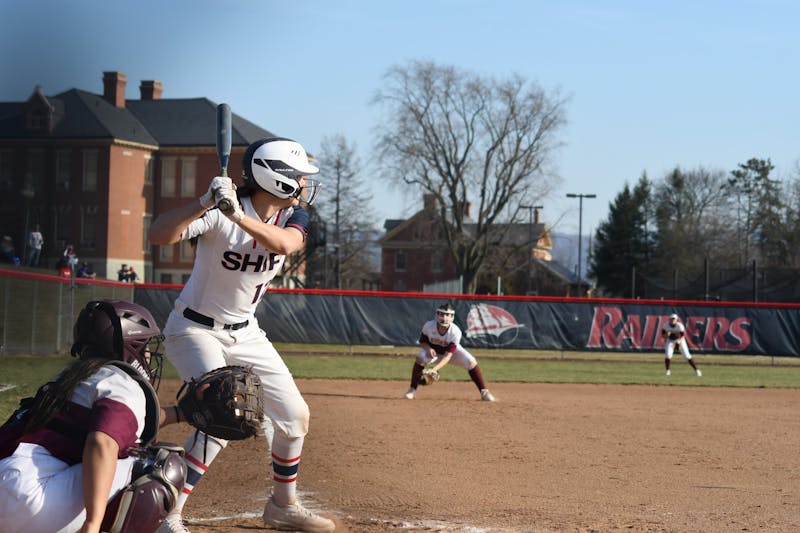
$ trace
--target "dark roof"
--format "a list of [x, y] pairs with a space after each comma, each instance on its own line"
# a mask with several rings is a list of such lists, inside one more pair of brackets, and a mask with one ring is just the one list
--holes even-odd
[[[536, 258], [535, 260], [536, 264], [545, 268], [558, 278], [573, 286], [578, 285], [578, 277], [576, 273], [557, 261], [554, 260], [548, 261]], [[589, 281], [583, 278], [582, 284], [586, 286], [591, 285]]]
[[386, 219], [384, 223], [384, 229], [388, 232], [395, 228], [406, 221], [406, 219]]
[[[45, 138], [96, 139], [114, 139], [148, 145], [165, 147], [172, 146], [216, 146], [216, 104], [206, 98], [141, 100], [126, 100], [126, 107], [122, 109], [113, 106], [100, 95], [76, 89], [72, 89], [46, 99], [54, 111], [54, 127], [52, 132], [32, 131], [25, 128], [24, 118], [28, 103], [24, 102], [0, 102], [0, 138], [27, 139]], [[276, 135], [233, 113], [232, 118], [232, 142], [234, 146], [246, 146], [259, 139]]]
[[[205, 98], [187, 99], [127, 100], [126, 106], [130, 113], [149, 129], [162, 147], [169, 146], [207, 146], [216, 144], [216, 114], [217, 104]], [[232, 145], [246, 146], [262, 138], [275, 136], [274, 134], [257, 126], [237, 115], [232, 113]]]

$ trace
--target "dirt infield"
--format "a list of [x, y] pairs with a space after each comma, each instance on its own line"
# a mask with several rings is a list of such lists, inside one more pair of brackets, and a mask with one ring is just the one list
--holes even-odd
[[[498, 403], [481, 402], [473, 384], [445, 382], [421, 389], [413, 402], [402, 398], [406, 382], [297, 380], [313, 414], [300, 469], [299, 486], [304, 504], [337, 521], [337, 531], [372, 533], [386, 531], [544, 532], [567, 531], [800, 531], [800, 389], [746, 389], [589, 385], [493, 384]], [[233, 443], [217, 459], [188, 501], [185, 513], [192, 532], [230, 533], [265, 529], [260, 517], [271, 476], [264, 439]], [[189, 428], [173, 426], [162, 431], [161, 439], [182, 443]], [[160, 393], [165, 402], [173, 401], [177, 382], [164, 382]]]

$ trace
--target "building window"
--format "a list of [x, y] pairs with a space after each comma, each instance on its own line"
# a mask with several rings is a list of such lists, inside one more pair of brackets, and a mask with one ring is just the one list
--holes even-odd
[[69, 191], [70, 187], [70, 163], [71, 159], [70, 157], [71, 153], [67, 150], [58, 150], [56, 153], [56, 191]]
[[97, 215], [99, 210], [95, 205], [82, 208], [81, 213], [81, 224], [80, 247], [86, 249], [94, 249], [96, 242], [97, 221], [98, 217]]
[[176, 158], [172, 157], [163, 158], [161, 162], [161, 197], [174, 197], [176, 190]]
[[194, 260], [194, 248], [189, 240], [185, 240], [180, 242], [180, 262], [185, 263], [192, 263]]
[[190, 275], [189, 273], [185, 273], [183, 274], [182, 275], [182, 282], [184, 285], [188, 282]]
[[406, 272], [406, 253], [402, 250], [397, 250], [395, 254], [395, 272]]
[[28, 156], [28, 171], [26, 175], [26, 182], [24, 185], [24, 189], [29, 189], [35, 192], [42, 192], [45, 169], [44, 150], [40, 149], [30, 149], [27, 154]]
[[160, 261], [167, 262], [172, 262], [174, 254], [174, 247], [172, 243], [167, 245], [163, 245], [159, 246], [159, 257]]
[[83, 192], [95, 192], [97, 189], [97, 178], [98, 156], [98, 150], [83, 150]]
[[195, 197], [196, 179], [196, 173], [197, 159], [195, 156], [190, 158], [182, 158], [181, 163], [181, 197], [187, 198], [191, 198]]
[[13, 162], [13, 152], [10, 150], [0, 150], [0, 189], [5, 190], [10, 190], [14, 189]]
[[60, 248], [59, 253], [63, 248], [64, 246], [74, 238], [71, 233], [70, 223], [71, 205], [58, 205], [53, 212], [53, 226], [50, 233], [55, 236], [55, 240], [58, 244], [57, 247]]
[[150, 245], [148, 237], [148, 233], [152, 222], [153, 217], [149, 214], [145, 214], [143, 217], [143, 234], [142, 249], [145, 254], [150, 250]]
[[144, 180], [144, 184], [153, 184], [153, 175], [154, 161], [150, 153], [144, 156], [145, 169]]
[[160, 283], [165, 284], [171, 284], [172, 282], [172, 274], [168, 273], [161, 273], [160, 276]]
[[432, 272], [442, 272], [443, 268], [443, 255], [440, 249], [432, 252], [430, 257], [431, 259], [431, 263], [430, 267]]

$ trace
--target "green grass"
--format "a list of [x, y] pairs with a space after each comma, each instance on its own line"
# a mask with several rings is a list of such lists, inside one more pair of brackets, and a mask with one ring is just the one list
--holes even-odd
[[[680, 357], [673, 357], [672, 376], [664, 377], [663, 356], [659, 353], [633, 354], [585, 352], [558, 352], [532, 351], [502, 352], [487, 350], [474, 350], [487, 382], [616, 384], [669, 386], [682, 385], [710, 387], [800, 388], [800, 358], [785, 358], [699, 355], [696, 359], [703, 372], [702, 378], [695, 377], [690, 366]], [[409, 380], [415, 347], [350, 347], [295, 345], [277, 345], [295, 378], [386, 380]], [[51, 356], [34, 356], [0, 355], [0, 421], [4, 421], [16, 407], [19, 399], [34, 394], [37, 388], [75, 359], [65, 355]], [[449, 365], [440, 371], [443, 381], [468, 381], [468, 375], [462, 368]], [[177, 379], [177, 373], [167, 361], [163, 379]]]

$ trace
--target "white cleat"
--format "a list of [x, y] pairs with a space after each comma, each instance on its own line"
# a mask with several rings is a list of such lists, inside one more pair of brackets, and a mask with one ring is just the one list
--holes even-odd
[[702, 375], [702, 373], [700, 369], [696, 369], [696, 371], [695, 372], [697, 377], [701, 377]]
[[671, 371], [670, 370], [666, 370], [666, 376], [670, 376], [671, 375]]
[[411, 400], [415, 398], [416, 391], [417, 390], [413, 388], [409, 388], [407, 392], [404, 395], [405, 399]]
[[332, 520], [322, 517], [306, 509], [299, 503], [281, 507], [275, 504], [271, 496], [264, 509], [263, 518], [265, 524], [279, 529], [301, 531], [313, 533], [329, 533], [335, 531], [335, 525]]
[[155, 533], [190, 533], [188, 529], [184, 525], [180, 511], [174, 511], [170, 512]]
[[487, 389], [482, 389], [481, 392], [481, 397], [482, 401], [496, 402], [496, 399], [492, 393]]

